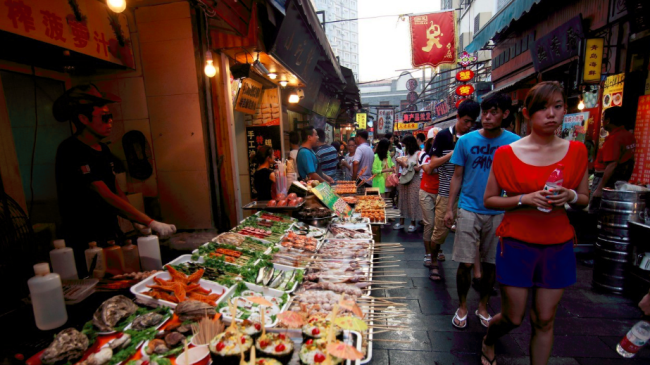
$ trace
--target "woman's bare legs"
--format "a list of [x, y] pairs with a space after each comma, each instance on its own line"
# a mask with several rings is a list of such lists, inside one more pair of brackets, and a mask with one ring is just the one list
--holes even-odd
[[491, 365], [486, 360], [494, 359], [495, 355], [495, 350], [494, 348], [496, 340], [516, 328], [521, 325], [525, 312], [528, 295], [528, 288], [522, 288], [503, 285], [500, 285], [501, 293], [501, 313], [496, 314], [489, 323], [489, 327], [486, 335], [483, 340], [482, 348], [482, 352], [488, 359], [482, 358], [483, 365]]
[[532, 336], [530, 346], [531, 365], [546, 365], [551, 354], [554, 338], [553, 329], [557, 308], [565, 289], [555, 289], [535, 288], [533, 294], [533, 304], [530, 315], [532, 328]]

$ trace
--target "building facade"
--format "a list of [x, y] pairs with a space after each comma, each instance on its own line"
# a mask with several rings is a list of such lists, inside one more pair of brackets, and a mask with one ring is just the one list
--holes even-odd
[[312, 0], [316, 11], [319, 13], [322, 22], [325, 24], [324, 29], [333, 51], [338, 58], [341, 65], [352, 70], [357, 83], [359, 79], [359, 33], [357, 20], [343, 21], [340, 20], [358, 19], [358, 0]]

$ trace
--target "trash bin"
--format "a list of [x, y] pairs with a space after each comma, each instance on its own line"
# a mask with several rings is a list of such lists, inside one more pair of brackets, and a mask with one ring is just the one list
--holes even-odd
[[622, 293], [625, 288], [626, 274], [628, 270], [628, 266], [633, 260], [632, 246], [630, 240], [630, 234], [628, 228], [628, 220], [636, 220], [639, 213], [645, 209], [648, 192], [626, 191], [621, 191], [609, 189], [604, 189], [601, 203], [598, 213], [598, 233], [595, 250], [595, 258], [592, 284], [595, 288], [616, 293]]

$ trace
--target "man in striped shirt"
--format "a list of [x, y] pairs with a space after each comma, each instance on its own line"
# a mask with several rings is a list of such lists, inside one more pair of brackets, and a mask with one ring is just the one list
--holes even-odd
[[316, 129], [319, 139], [318, 145], [313, 149], [319, 161], [320, 169], [319, 174], [325, 178], [324, 174], [329, 177], [333, 180], [335, 179], [337, 171], [339, 161], [338, 156], [338, 152], [335, 148], [330, 145], [325, 143], [326, 139], [324, 130], [320, 128]]
[[[441, 130], [435, 137], [430, 155], [431, 159], [429, 164], [430, 168], [438, 168], [439, 180], [440, 180], [438, 194], [435, 205], [435, 221], [434, 230], [431, 239], [431, 254], [430, 279], [436, 281], [441, 280], [438, 268], [438, 252], [441, 244], [443, 244], [448, 235], [449, 231], [444, 222], [444, 218], [449, 202], [450, 181], [454, 173], [455, 166], [449, 162], [453, 153], [456, 143], [459, 137], [469, 132], [478, 117], [480, 113], [480, 105], [471, 99], [463, 102], [459, 105], [456, 124], [452, 127]], [[454, 205], [453, 211], [455, 215], [456, 209], [456, 201], [450, 203]]]

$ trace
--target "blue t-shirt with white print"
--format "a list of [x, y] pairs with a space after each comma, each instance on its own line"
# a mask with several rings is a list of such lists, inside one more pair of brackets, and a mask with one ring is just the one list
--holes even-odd
[[492, 210], [485, 207], [483, 201], [484, 194], [492, 164], [493, 157], [496, 150], [503, 145], [507, 145], [520, 139], [516, 134], [503, 130], [500, 136], [495, 138], [486, 138], [478, 130], [469, 133], [459, 138], [450, 161], [453, 165], [464, 166], [463, 179], [460, 192], [458, 207], [478, 214], [495, 215], [503, 213], [503, 211]]

